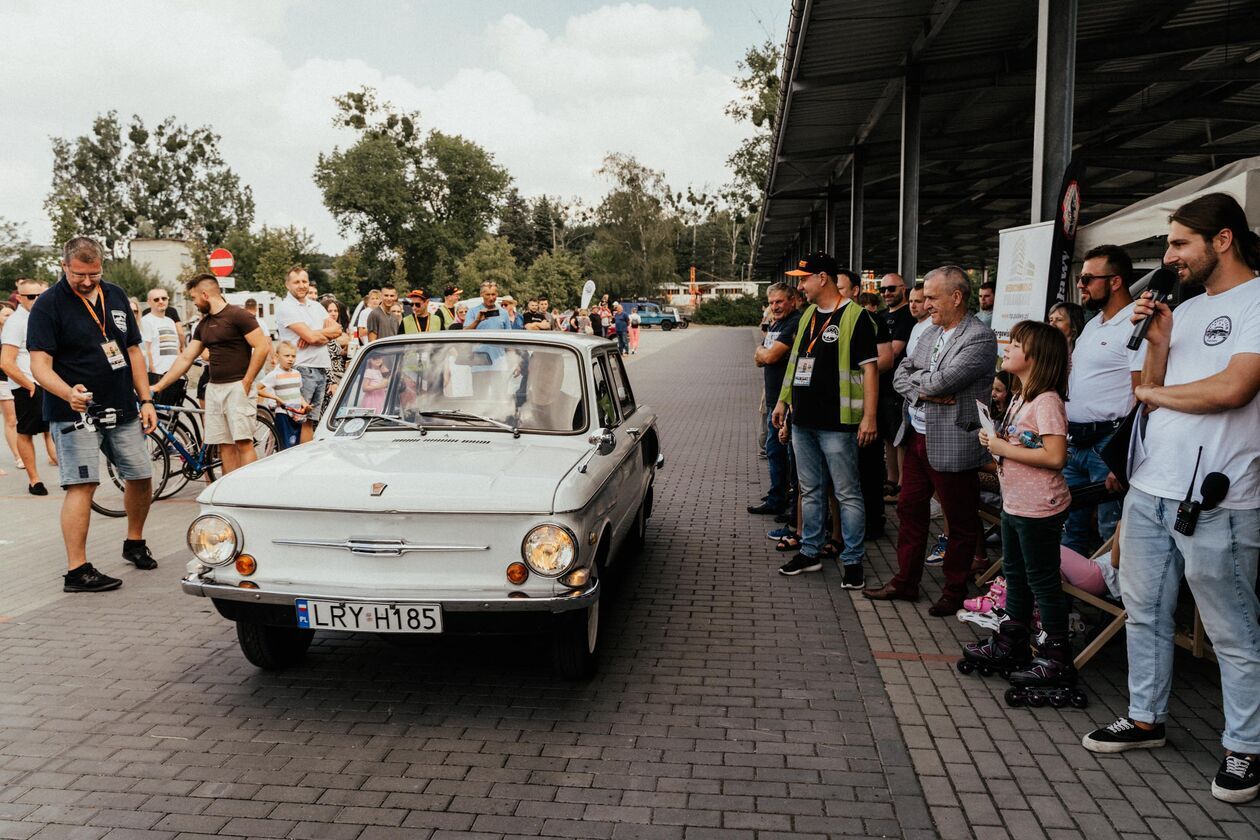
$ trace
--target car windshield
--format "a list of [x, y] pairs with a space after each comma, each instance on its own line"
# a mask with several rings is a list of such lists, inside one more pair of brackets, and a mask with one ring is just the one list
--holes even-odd
[[521, 342], [428, 341], [369, 345], [353, 374], [340, 384], [335, 420], [358, 414], [389, 415], [426, 426], [474, 426], [486, 429], [501, 429], [492, 420], [523, 431], [570, 433], [581, 431], [586, 425], [580, 369], [577, 354], [568, 349]]

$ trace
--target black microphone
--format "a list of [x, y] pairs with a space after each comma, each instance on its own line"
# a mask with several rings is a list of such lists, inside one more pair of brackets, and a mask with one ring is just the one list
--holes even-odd
[[1200, 493], [1202, 497], [1201, 510], [1205, 511], [1214, 509], [1227, 496], [1230, 485], [1230, 479], [1220, 472], [1213, 472], [1206, 475], [1202, 485]]
[[[1169, 298], [1177, 283], [1177, 273], [1165, 267], [1161, 267], [1151, 273], [1147, 290], [1152, 293], [1152, 301], [1156, 303], [1163, 302]], [[1130, 351], [1137, 351], [1145, 337], [1150, 324], [1150, 316], [1136, 324], [1127, 346]]]

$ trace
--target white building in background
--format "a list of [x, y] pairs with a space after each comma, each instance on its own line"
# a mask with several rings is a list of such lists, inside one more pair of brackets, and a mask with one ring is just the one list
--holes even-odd
[[275, 318], [276, 308], [282, 297], [268, 291], [228, 291], [224, 290], [223, 297], [228, 303], [238, 306], [244, 307], [246, 301], [253, 298], [258, 304], [257, 315], [265, 330], [275, 340], [278, 336]]
[[[698, 302], [706, 302], [719, 298], [735, 299], [747, 296], [756, 297], [759, 293], [759, 283], [755, 281], [700, 281], [695, 284], [698, 291]], [[669, 305], [687, 307], [697, 302], [692, 294], [688, 283], [672, 283], [661, 285], [661, 293]]]
[[138, 238], [130, 242], [130, 260], [133, 265], [145, 267], [156, 276], [160, 284], [171, 293], [170, 302], [185, 320], [192, 315], [192, 308], [179, 282], [180, 275], [195, 265], [189, 244], [183, 240]]

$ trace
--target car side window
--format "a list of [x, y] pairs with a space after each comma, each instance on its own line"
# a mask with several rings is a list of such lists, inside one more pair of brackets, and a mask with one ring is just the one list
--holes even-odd
[[627, 418], [633, 414], [637, 408], [622, 359], [618, 356], [605, 356], [610, 366], [610, 376], [614, 383], [614, 388], [620, 407], [622, 417]]
[[595, 383], [595, 395], [596, 411], [601, 427], [606, 428], [615, 428], [618, 424], [618, 419], [615, 401], [609, 383], [609, 377], [605, 368], [606, 356], [596, 358], [593, 362], [593, 371]]

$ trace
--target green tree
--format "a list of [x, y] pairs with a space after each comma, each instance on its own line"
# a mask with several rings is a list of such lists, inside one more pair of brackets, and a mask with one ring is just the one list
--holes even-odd
[[721, 204], [726, 213], [722, 224], [731, 274], [738, 276], [752, 249], [758, 218], [765, 199], [764, 191], [768, 178], [780, 96], [782, 52], [771, 38], [762, 43], [749, 48], [739, 66], [741, 74], [735, 79], [741, 94], [727, 105], [725, 113], [737, 121], [750, 123], [754, 130], [727, 159], [733, 179], [720, 192]]
[[401, 256], [409, 285], [431, 284], [440, 277], [448, 277], [456, 261], [473, 250], [506, 200], [511, 180], [507, 172], [495, 164], [492, 155], [470, 140], [436, 131], [421, 132], [418, 112], [396, 112], [391, 104], [378, 102], [372, 88], [363, 88], [336, 98], [338, 113], [333, 123], [358, 131], [359, 138], [351, 147], [319, 155], [314, 178], [343, 234], [357, 236], [364, 258], [389, 264], [396, 255]]
[[51, 281], [56, 279], [57, 256], [53, 249], [35, 245], [30, 242], [23, 226], [17, 223], [0, 219], [0, 289], [5, 292], [3, 299], [8, 297], [7, 292], [13, 289], [17, 278], [28, 278]]
[[79, 233], [98, 237], [111, 255], [126, 256], [129, 241], [137, 236], [197, 240], [204, 243], [219, 243], [235, 228], [248, 228], [254, 217], [253, 193], [223, 161], [218, 149], [219, 137], [207, 127], [191, 128], [168, 117], [150, 131], [136, 115], [125, 130], [114, 111], [95, 118], [91, 132], [73, 139], [53, 138], [53, 186], [44, 203], [59, 242]]
[[130, 296], [135, 297], [144, 304], [148, 291], [160, 285], [159, 279], [155, 273], [150, 270], [146, 264], [136, 264], [127, 259], [110, 259], [103, 264], [103, 279], [120, 287]]
[[361, 251], [357, 248], [352, 246], [334, 258], [329, 274], [330, 290], [341, 301], [351, 307], [365, 294], [369, 285], [369, 281]]
[[285, 281], [288, 271], [295, 266], [305, 267], [321, 294], [327, 290], [328, 277], [323, 268], [324, 259], [315, 252], [314, 238], [304, 229], [293, 226], [271, 228], [264, 225], [258, 234], [258, 256], [251, 288], [282, 295], [286, 294]]
[[557, 310], [578, 306], [585, 279], [579, 257], [565, 250], [541, 253], [527, 269], [523, 280], [519, 285], [522, 296], [528, 298], [545, 295]]
[[512, 188], [508, 193], [503, 207], [500, 212], [497, 235], [508, 240], [511, 246], [513, 255], [520, 266], [529, 266], [541, 251], [535, 234], [530, 203], [522, 197], [517, 189]]
[[593, 242], [586, 250], [589, 269], [599, 288], [615, 297], [650, 296], [657, 294], [661, 285], [676, 278], [674, 249], [676, 222], [669, 210], [672, 198], [662, 173], [648, 168], [628, 154], [608, 155], [598, 173], [613, 181], [613, 187], [600, 204], [594, 215], [598, 224]]
[[492, 281], [497, 283], [500, 294], [508, 293], [515, 289], [520, 277], [518, 266], [512, 252], [511, 245], [506, 238], [487, 236], [478, 243], [475, 248], [457, 263], [456, 272], [461, 287], [469, 294], [475, 294], [481, 282]]

